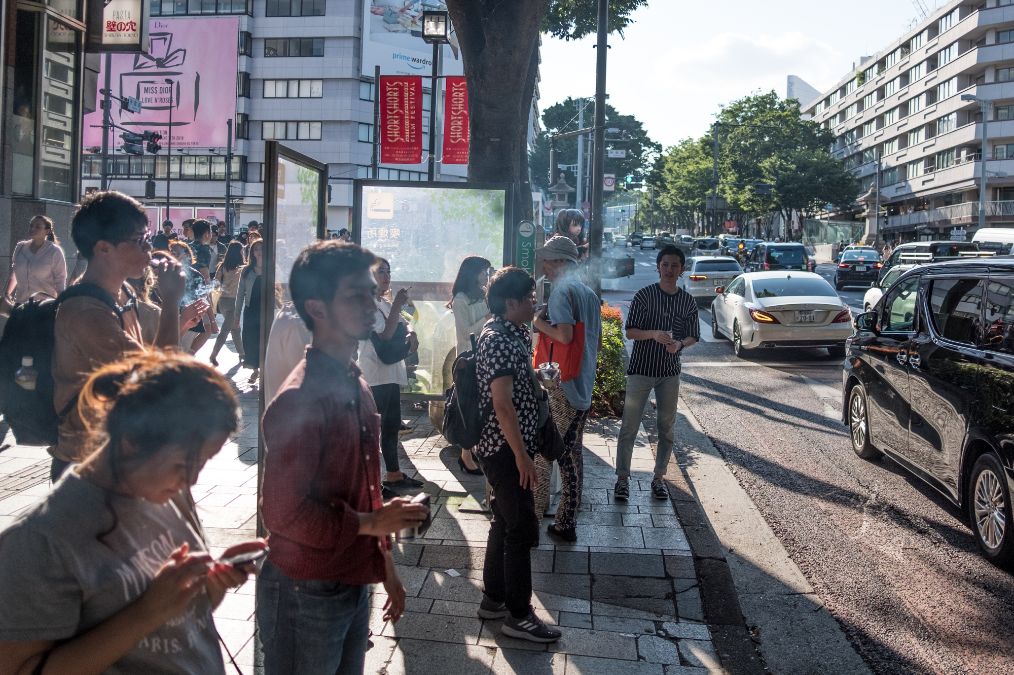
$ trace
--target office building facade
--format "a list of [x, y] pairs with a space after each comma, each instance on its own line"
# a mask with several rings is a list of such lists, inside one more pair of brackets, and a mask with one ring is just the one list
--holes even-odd
[[[945, 238], [969, 233], [977, 226], [980, 177], [985, 165], [987, 183], [985, 201], [988, 226], [1014, 225], [1014, 0], [955, 0], [948, 2], [808, 104], [802, 110], [835, 134], [834, 152], [860, 178], [867, 207], [867, 238], [898, 241]], [[982, 147], [982, 105], [984, 101], [988, 111], [986, 148]], [[881, 217], [873, 217], [878, 187]]]

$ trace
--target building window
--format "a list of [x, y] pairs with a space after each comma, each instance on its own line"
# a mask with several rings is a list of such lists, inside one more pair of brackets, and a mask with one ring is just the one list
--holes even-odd
[[955, 162], [955, 153], [953, 148], [936, 153], [935, 160], [935, 170], [939, 171], [940, 170], [953, 166]]
[[908, 146], [910, 147], [924, 141], [925, 139], [925, 127], [921, 126], [908, 132]]
[[154, 17], [219, 14], [219, 15], [240, 14], [252, 15], [252, 0], [150, 0], [150, 15]]
[[1014, 68], [1010, 67], [1003, 67], [1001, 68], [997, 68], [996, 71], [995, 82], [1006, 82], [1014, 80]]
[[856, 90], [857, 86], [856, 80], [853, 78], [846, 83], [845, 88], [845, 94], [846, 96], [850, 94]]
[[874, 65], [867, 68], [864, 72], [864, 82], [870, 82], [876, 75], [876, 66]]
[[920, 62], [914, 66], [909, 70], [909, 84], [913, 83], [921, 79], [925, 74], [925, 67], [924, 63]]
[[237, 96], [250, 98], [250, 74], [246, 72], [237, 72]]
[[889, 96], [897, 92], [899, 83], [897, 77], [887, 82], [884, 87], [884, 97]]
[[882, 153], [884, 156], [896, 153], [898, 149], [898, 138], [896, 137], [884, 142], [882, 148]]
[[863, 109], [865, 110], [871, 108], [877, 101], [876, 91], [866, 95], [863, 99]]
[[249, 116], [245, 113], [236, 113], [235, 122], [235, 137], [238, 139], [249, 139]]
[[305, 121], [263, 121], [262, 126], [262, 139], [267, 140], [320, 140], [322, 133], [322, 123]]
[[1014, 159], [1014, 143], [1009, 144], [999, 144], [993, 146], [993, 159], [1001, 160], [1006, 159]]
[[862, 136], [864, 137], [868, 136], [872, 134], [876, 131], [876, 121], [871, 121], [863, 124], [862, 129]]
[[952, 61], [958, 54], [958, 43], [956, 42], [937, 52], [937, 67], [939, 68]]
[[[994, 107], [995, 113], [995, 120], [1002, 121], [1014, 119], [1014, 105], [1003, 105]], [[1010, 1], [1014, 2], [1014, 0]]]
[[267, 38], [264, 43], [264, 57], [322, 57], [324, 53], [324, 38]]
[[937, 119], [936, 124], [936, 135], [938, 136], [951, 131], [956, 128], [957, 117], [956, 113], [952, 112]]
[[912, 51], [918, 49], [924, 45], [926, 40], [925, 37], [925, 31], [922, 31], [911, 38], [910, 47]]
[[908, 115], [911, 115], [921, 110], [923, 106], [923, 95], [921, 94], [911, 98], [908, 102]]
[[867, 164], [876, 161], [877, 157], [876, 148], [867, 148], [862, 151], [861, 160], [862, 164]]
[[252, 33], [245, 31], [240, 31], [239, 34], [238, 54], [242, 56], [252, 56]]
[[266, 9], [265, 16], [269, 17], [290, 16], [296, 17], [303, 16], [323, 16], [325, 13], [325, 0], [266, 0]]
[[937, 100], [938, 102], [953, 95], [956, 90], [956, 78], [952, 78], [940, 83], [937, 87]]
[[358, 126], [358, 142], [371, 143], [373, 142], [373, 124], [359, 123]]
[[924, 175], [924, 162], [922, 159], [912, 162], [907, 165], [907, 176], [909, 180]]
[[881, 173], [881, 185], [891, 185], [898, 182], [898, 167], [891, 167], [889, 168], [885, 168]]
[[883, 116], [883, 126], [887, 126], [892, 124], [896, 122], [898, 118], [898, 108], [893, 108], [885, 112]]
[[289, 80], [263, 80], [263, 98], [322, 98], [322, 80], [317, 79], [291, 79]]
[[938, 23], [938, 34], [941, 34], [950, 29], [954, 24], [957, 17], [958, 11], [956, 8], [955, 10], [942, 17], [941, 18]]
[[372, 82], [368, 82], [360, 81], [359, 86], [359, 99], [365, 101], [374, 101], [374, 86]]

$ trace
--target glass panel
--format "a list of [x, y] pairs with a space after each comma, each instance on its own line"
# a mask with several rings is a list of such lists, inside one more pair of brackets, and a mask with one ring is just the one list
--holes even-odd
[[75, 83], [79, 57], [77, 52], [78, 34], [69, 26], [47, 16], [46, 45], [43, 57], [45, 65], [42, 86], [42, 142], [41, 147], [39, 196], [43, 198], [70, 201], [75, 193], [73, 185], [73, 139], [75, 128], [72, 101], [76, 99]]
[[322, 133], [322, 122], [310, 122], [310, 138], [314, 140], [320, 140]]
[[882, 331], [912, 331], [914, 327], [917, 295], [918, 279], [914, 279], [903, 283], [891, 296], [885, 304], [885, 309], [882, 319]]
[[12, 191], [16, 194], [34, 194], [34, 171], [36, 151], [35, 129], [39, 88], [35, 56], [39, 51], [37, 42], [39, 14], [19, 11], [15, 23], [16, 39], [19, 49], [15, 51], [13, 61], [13, 94], [9, 99], [12, 107], [7, 135], [12, 147]]
[[986, 309], [984, 347], [1009, 354], [1014, 354], [1014, 286], [1014, 279], [998, 280], [990, 279], [986, 287]]
[[299, 89], [299, 80], [287, 80], [287, 97], [291, 98], [295, 98], [299, 96], [298, 87]]
[[311, 80], [299, 80], [299, 97], [310, 97]]
[[288, 299], [287, 281], [296, 258], [301, 251], [316, 240], [319, 199], [319, 174], [316, 170], [303, 166], [283, 157], [279, 157], [277, 169], [278, 174], [276, 223], [275, 280]]
[[310, 80], [310, 91], [309, 96], [314, 98], [323, 97], [322, 88], [323, 80]]
[[979, 279], [951, 279], [937, 280], [932, 283], [929, 301], [932, 312], [934, 326], [944, 338], [971, 345], [979, 344], [983, 335], [981, 313], [982, 288]]
[[211, 179], [216, 180], [225, 180], [225, 164], [226, 166], [225, 158], [220, 156], [213, 156], [211, 159]]

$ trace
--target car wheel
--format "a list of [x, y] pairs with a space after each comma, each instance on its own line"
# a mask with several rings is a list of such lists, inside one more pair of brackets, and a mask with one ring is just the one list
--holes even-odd
[[733, 329], [733, 335], [732, 337], [734, 354], [740, 358], [747, 358], [749, 350], [743, 347], [741, 333], [738, 322], [734, 322]]
[[879, 458], [882, 454], [871, 444], [867, 400], [863, 385], [855, 385], [849, 393], [848, 418], [852, 450], [862, 459], [871, 460]]
[[843, 346], [834, 346], [832, 347], [828, 347], [827, 350], [830, 357], [835, 358], [841, 358], [845, 357], [846, 353], [846, 348]]
[[844, 288], [844, 284], [843, 284], [836, 280], [835, 283], [835, 290], [840, 291]]
[[864, 312], [870, 312], [872, 309], [871, 305], [869, 305], [868, 303], [864, 305]]
[[979, 457], [974, 466], [969, 480], [968, 495], [969, 514], [973, 530], [980, 548], [989, 560], [998, 566], [1008, 566], [1014, 559], [1014, 529], [1010, 494], [1007, 486], [1005, 469], [995, 455], [990, 452]]
[[711, 328], [713, 336], [717, 339], [725, 339], [725, 337], [719, 330], [716, 317], [715, 312], [714, 306], [712, 304], [711, 313]]

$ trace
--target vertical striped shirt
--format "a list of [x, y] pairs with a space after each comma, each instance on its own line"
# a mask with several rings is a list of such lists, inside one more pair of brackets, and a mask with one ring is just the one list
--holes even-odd
[[[663, 291], [659, 282], [638, 290], [633, 299], [627, 317], [626, 328], [653, 331], [671, 331], [677, 341], [692, 337], [699, 340], [700, 335], [697, 303], [691, 295], [679, 288], [672, 294]], [[635, 340], [627, 372], [628, 375], [640, 375], [657, 378], [680, 375], [681, 370], [680, 353], [670, 354], [664, 346], [653, 339], [645, 340]]]

